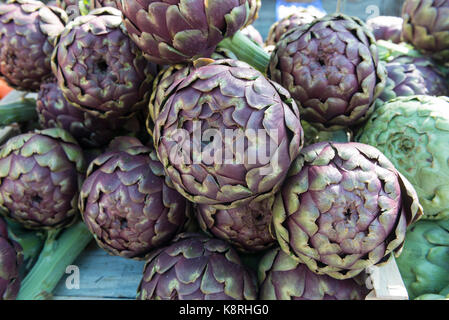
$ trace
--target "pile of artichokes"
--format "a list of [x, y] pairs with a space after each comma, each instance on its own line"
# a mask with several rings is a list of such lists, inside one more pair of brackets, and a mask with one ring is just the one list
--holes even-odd
[[[371, 290], [366, 270], [395, 258], [411, 299], [443, 299], [449, 292], [448, 222], [449, 218], [449, 81], [449, 27], [440, 18], [449, 12], [449, 1], [405, 0], [402, 17], [379, 17], [368, 22], [340, 13], [324, 15], [306, 8], [273, 24], [266, 42], [253, 26], [262, 4], [261, 0], [61, 1], [9, 0], [0, 4], [0, 75], [12, 89], [23, 91], [17, 101], [0, 104], [1, 125], [17, 128], [0, 148], [0, 215], [0, 263], [0, 299], [38, 299], [50, 297], [68, 265], [73, 263], [92, 240], [111, 255], [146, 262], [136, 293], [136, 299], [228, 300], [366, 299]], [[28, 234], [45, 233], [46, 241], [22, 247], [20, 237], [10, 237], [18, 224]], [[23, 268], [23, 257], [34, 257], [32, 267]]]

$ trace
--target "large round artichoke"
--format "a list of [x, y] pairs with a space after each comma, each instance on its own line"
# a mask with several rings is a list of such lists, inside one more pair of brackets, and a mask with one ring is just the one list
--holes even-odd
[[111, 144], [111, 150], [101, 155], [91, 162], [87, 172], [87, 176], [80, 193], [79, 206], [83, 219], [99, 245], [111, 254], [131, 258], [142, 259], [153, 249], [165, 244], [173, 238], [183, 227], [187, 217], [188, 203], [178, 192], [165, 182], [163, 167], [157, 159], [155, 153], [149, 148], [141, 144], [137, 139], [129, 137], [120, 137], [113, 140]]
[[257, 0], [231, 0], [225, 1], [211, 0], [206, 2], [202, 0], [177, 0], [173, 1], [166, 0], [158, 1], [154, 0], [132, 1], [123, 0], [117, 1], [119, 8], [123, 13], [125, 25], [131, 38], [141, 49], [149, 60], [161, 64], [171, 64], [190, 61], [203, 57], [208, 57], [213, 52], [220, 41], [227, 37], [232, 35], [256, 17], [257, 5]]
[[[274, 194], [280, 187], [292, 162], [298, 154], [303, 144], [303, 133], [296, 105], [291, 99], [287, 91], [275, 83], [268, 80], [259, 72], [243, 62], [232, 60], [202, 60], [196, 61], [196, 66], [183, 78], [182, 76], [165, 90], [159, 105], [154, 105], [153, 109], [161, 111], [157, 117], [153, 134], [155, 147], [165, 170], [179, 192], [194, 203], [214, 205], [216, 209], [230, 209], [247, 204], [252, 201], [260, 201]], [[175, 73], [174, 77], [178, 76], [182, 70]]]
[[449, 62], [449, 25], [447, 20], [449, 19], [449, 0], [405, 0], [402, 11], [403, 25], [403, 30], [402, 35], [405, 40], [424, 53], [430, 55], [435, 59], [441, 62]]
[[270, 228], [272, 217], [271, 206], [272, 208], [273, 197], [265, 200], [238, 207], [233, 209], [223, 210], [219, 210], [209, 205], [199, 205], [197, 211], [197, 219], [202, 230], [216, 237], [230, 242], [236, 249], [246, 252], [253, 252], [265, 250], [275, 244], [275, 240], [270, 232]]
[[166, 247], [155, 250], [148, 259], [144, 268], [143, 277], [138, 289], [138, 299], [145, 300], [257, 300], [257, 280], [254, 274], [243, 266], [237, 253], [229, 244], [221, 240], [210, 238], [195, 234], [181, 234], [173, 243]]
[[51, 75], [51, 68], [50, 59], [57, 37], [63, 30], [68, 18], [64, 11], [55, 7], [48, 6], [39, 1], [27, 0], [9, 0], [5, 3], [0, 3], [0, 76], [4, 77], [8, 84], [20, 90], [29, 91], [38, 91], [42, 82]]
[[259, 282], [260, 286], [259, 297], [262, 300], [363, 300], [369, 292], [364, 284], [363, 279], [352, 279], [338, 280], [326, 275], [318, 275], [309, 270], [307, 266], [294, 259], [278, 248], [266, 252], [259, 265]]
[[447, 147], [447, 142], [449, 138], [449, 99], [445, 97], [417, 96], [399, 97], [382, 105], [371, 117], [365, 126], [361, 128], [357, 140], [360, 142], [369, 144], [379, 149], [412, 184], [416, 190], [424, 210], [425, 219], [444, 219], [449, 218], [449, 151]]
[[0, 300], [11, 300], [15, 299], [19, 291], [21, 283], [19, 272], [19, 268], [23, 261], [23, 251], [21, 246], [16, 242], [9, 238], [6, 223], [0, 216]]
[[397, 262], [402, 278], [405, 284], [410, 298], [413, 299], [424, 294], [439, 294], [444, 288], [449, 286], [449, 220], [442, 220], [440, 221], [420, 221], [413, 226], [408, 230], [403, 251]]
[[399, 253], [404, 241], [407, 226], [417, 220], [423, 214], [415, 191], [408, 181], [400, 175], [388, 159], [379, 151], [373, 147], [358, 143], [344, 143], [322, 142], [304, 148], [292, 166], [287, 178], [275, 201], [273, 209], [273, 224], [277, 240], [284, 251], [304, 263], [315, 273], [328, 275], [338, 279], [350, 278], [358, 274], [368, 267], [387, 260], [391, 253]]
[[381, 40], [390, 41], [397, 44], [402, 42], [402, 30], [403, 20], [401, 17], [391, 16], [378, 16], [373, 18], [368, 19], [366, 23], [372, 30], [376, 40]]
[[302, 118], [321, 129], [340, 129], [356, 125], [364, 121], [374, 109], [374, 102], [384, 89], [387, 76], [384, 66], [378, 61], [378, 53], [374, 36], [361, 20], [340, 14], [332, 14], [316, 20], [311, 23], [289, 30], [277, 44], [272, 54], [269, 69], [269, 77], [284, 86], [298, 103]]
[[64, 96], [71, 104], [86, 112], [90, 112], [97, 117], [112, 119], [124, 116], [130, 116], [147, 105], [151, 94], [152, 82], [158, 70], [156, 65], [147, 61], [141, 52], [128, 37], [124, 28], [120, 11], [109, 7], [92, 10], [88, 15], [78, 17], [69, 23], [61, 36], [52, 58], [52, 67]]
[[77, 204], [79, 190], [85, 170], [85, 163], [82, 150], [72, 136], [64, 130], [55, 128], [24, 134], [12, 138], [0, 149], [0, 213], [21, 223], [27, 228], [38, 229], [51, 229], [65, 226], [73, 222], [78, 215]]

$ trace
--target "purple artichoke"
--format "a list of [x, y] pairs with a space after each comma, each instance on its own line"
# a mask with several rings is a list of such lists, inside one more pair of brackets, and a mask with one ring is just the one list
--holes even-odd
[[58, 85], [68, 102], [83, 111], [88, 112], [98, 117], [114, 120], [119, 117], [130, 117], [148, 104], [154, 77], [157, 73], [159, 67], [145, 60], [142, 53], [127, 35], [123, 25], [120, 10], [108, 7], [92, 10], [88, 15], [78, 17], [69, 23], [61, 36], [52, 58], [52, 67], [58, 81]]
[[20, 245], [16, 242], [10, 239], [9, 239], [6, 222], [0, 217], [0, 300], [14, 300], [19, 292], [21, 282], [19, 274], [19, 268], [23, 261], [23, 251]]
[[275, 244], [275, 240], [270, 232], [270, 228], [272, 217], [271, 206], [272, 208], [273, 198], [232, 209], [224, 210], [220, 210], [208, 205], [199, 205], [197, 211], [197, 219], [202, 230], [218, 238], [228, 241], [237, 249], [244, 252], [254, 252], [264, 250]]
[[202, 0], [183, 1], [179, 0], [165, 0], [159, 1], [153, 0], [131, 1], [122, 0], [117, 2], [119, 9], [123, 12], [125, 25], [131, 38], [145, 54], [150, 61], [161, 64], [171, 64], [192, 61], [198, 58], [210, 56], [219, 42], [226, 37], [231, 36], [257, 16], [257, 0], [230, 0], [226, 1], [210, 0], [206, 2]]
[[276, 237], [283, 251], [304, 263], [316, 274], [326, 274], [337, 279], [344, 279], [354, 277], [368, 267], [384, 261], [393, 253], [399, 254], [403, 244], [407, 226], [421, 218], [422, 212], [415, 189], [394, 167], [384, 155], [374, 147], [358, 143], [342, 143], [322, 142], [304, 148], [292, 167], [285, 182], [274, 203], [273, 222]]
[[232, 60], [218, 60], [202, 59], [196, 61], [195, 66], [186, 70], [182, 69], [167, 78], [178, 79], [170, 85], [165, 82], [161, 95], [156, 94], [155, 105], [149, 108], [161, 111], [156, 119], [153, 134], [155, 147], [166, 172], [179, 192], [194, 203], [212, 205], [218, 209], [230, 209], [267, 198], [274, 194], [280, 187], [292, 162], [298, 154], [303, 144], [303, 133], [296, 105], [290, 98], [289, 93], [277, 84], [266, 79], [262, 74], [243, 62]]
[[0, 213], [21, 223], [27, 228], [38, 229], [52, 229], [66, 226], [70, 224], [76, 219], [78, 214], [77, 205], [79, 190], [85, 170], [85, 163], [82, 150], [74, 139], [64, 130], [55, 128], [24, 134], [12, 138], [0, 149]]
[[360, 19], [339, 14], [332, 14], [316, 20], [310, 24], [304, 25], [290, 30], [277, 44], [271, 58], [268, 77], [284, 86], [298, 103], [302, 118], [320, 129], [336, 130], [357, 125], [365, 121], [374, 109], [374, 103], [385, 87], [387, 74], [383, 64], [379, 63], [376, 42], [372, 33]]
[[243, 266], [237, 253], [229, 244], [221, 240], [210, 238], [195, 234], [181, 234], [169, 246], [153, 251], [146, 263], [142, 279], [138, 289], [138, 299], [143, 300], [257, 300], [257, 280], [254, 274]]
[[188, 206], [187, 201], [174, 189], [165, 180], [163, 168], [150, 148], [142, 145], [137, 139], [128, 137], [121, 137], [113, 140], [111, 144], [110, 151], [103, 154], [90, 163], [87, 173], [87, 177], [82, 187], [80, 195], [79, 206], [83, 219], [99, 245], [111, 254], [129, 258], [142, 259], [153, 249], [165, 244], [169, 241], [180, 231], [186, 222]]
[[335, 279], [326, 275], [318, 275], [309, 270], [307, 266], [297, 261], [278, 248], [276, 248], [265, 254], [259, 265], [259, 280], [260, 286], [259, 299], [264, 300], [361, 300], [365, 299], [369, 292], [364, 284], [363, 279], [354, 278], [342, 280]]
[[402, 42], [402, 28], [403, 20], [401, 17], [389, 16], [379, 16], [367, 20], [367, 24], [372, 30], [376, 40], [381, 40], [390, 41], [397, 44]]
[[51, 76], [51, 68], [50, 59], [57, 37], [63, 30], [68, 18], [64, 11], [58, 8], [47, 6], [40, 1], [26, 0], [10, 0], [5, 3], [0, 3], [0, 74], [7, 82], [11, 86], [24, 91], [38, 91], [42, 82], [47, 78]]

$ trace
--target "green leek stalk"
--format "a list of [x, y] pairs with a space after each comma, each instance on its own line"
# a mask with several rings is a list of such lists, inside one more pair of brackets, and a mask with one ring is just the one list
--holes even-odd
[[49, 231], [43, 248], [37, 261], [31, 270], [22, 282], [21, 288], [18, 295], [17, 300], [42, 300], [51, 298], [53, 291], [65, 273], [68, 266], [72, 264], [93, 238], [83, 221], [79, 221], [65, 230], [58, 229]]

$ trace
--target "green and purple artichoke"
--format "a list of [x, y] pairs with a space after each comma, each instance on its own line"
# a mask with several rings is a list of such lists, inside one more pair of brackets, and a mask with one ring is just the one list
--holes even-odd
[[26, 0], [9, 0], [4, 3], [0, 3], [0, 76], [4, 78], [9, 85], [19, 90], [28, 91], [38, 91], [42, 82], [52, 74], [50, 60], [58, 36], [63, 31], [68, 18], [64, 11], [58, 8], [46, 5], [40, 1]]
[[212, 206], [208, 205], [198, 205], [197, 212], [197, 219], [202, 230], [211, 235], [229, 242], [234, 248], [244, 252], [254, 252], [261, 251], [273, 246], [276, 241], [273, 237], [270, 232], [272, 217], [271, 206], [272, 208], [273, 196], [263, 201], [255, 202], [248, 205], [242, 206], [232, 209], [222, 210], [216, 209]]
[[402, 42], [402, 30], [403, 20], [401, 17], [391, 16], [379, 16], [372, 18], [368, 19], [366, 23], [373, 33], [376, 40], [381, 40], [390, 41], [394, 43], [398, 44]]
[[151, 94], [153, 80], [158, 71], [158, 67], [144, 58], [142, 53], [128, 36], [124, 27], [120, 10], [108, 7], [93, 10], [87, 15], [78, 17], [69, 23], [61, 36], [52, 58], [52, 66], [58, 82], [58, 86], [69, 103], [83, 111], [111, 121], [121, 117], [131, 117], [147, 105]]
[[407, 227], [421, 217], [422, 211], [417, 195], [412, 185], [396, 170], [391, 162], [379, 151], [374, 147], [358, 143], [344, 143], [322, 142], [304, 148], [292, 166], [281, 190], [277, 195], [273, 208], [273, 224], [276, 237], [283, 251], [308, 266], [310, 270], [318, 274], [326, 274], [337, 279], [346, 279], [356, 276], [368, 267], [386, 261], [392, 253], [399, 254], [404, 242]]
[[449, 98], [445, 97], [422, 96], [399, 97], [380, 106], [361, 129], [357, 137], [357, 141], [371, 145], [379, 149], [410, 182], [416, 190], [424, 210], [424, 218], [429, 219], [449, 219], [449, 150], [446, 145], [449, 138]]
[[200, 58], [210, 56], [218, 44], [226, 37], [231, 36], [256, 18], [258, 9], [257, 0], [234, 0], [224, 1], [212, 0], [208, 1], [200, 0], [187, 1], [183, 0], [170, 1], [166, 0], [158, 1], [154, 0], [132, 1], [121, 0], [117, 1], [118, 5], [124, 16], [124, 23], [132, 40], [136, 43], [150, 61], [160, 64], [172, 64], [191, 61]]
[[156, 119], [153, 134], [155, 148], [167, 174], [178, 191], [193, 203], [213, 205], [216, 209], [231, 209], [248, 204], [252, 201], [261, 201], [273, 195], [280, 187], [292, 162], [298, 154], [303, 144], [303, 133], [297, 107], [287, 91], [276, 83], [268, 80], [258, 71], [243, 62], [232, 60], [219, 60], [201, 59], [196, 61], [195, 66], [173, 72], [165, 80], [178, 79], [172, 83], [166, 82], [162, 84], [161, 94], [155, 94], [154, 105], [150, 106], [150, 113], [159, 113]]
[[186, 221], [189, 207], [187, 202], [165, 179], [163, 168], [150, 148], [143, 145], [136, 138], [126, 137], [119, 137], [112, 141], [108, 152], [101, 155], [91, 162], [87, 172], [87, 176], [80, 193], [79, 206], [83, 219], [99, 245], [111, 254], [136, 259], [143, 259], [154, 249], [166, 244], [182, 229]]
[[70, 225], [78, 216], [77, 201], [85, 170], [85, 163], [82, 150], [72, 136], [64, 130], [55, 128], [23, 134], [10, 139], [0, 150], [0, 213], [18, 222], [31, 229], [54, 229]]
[[138, 288], [138, 299], [143, 300], [256, 300], [258, 291], [257, 280], [255, 275], [243, 265], [236, 251], [226, 241], [210, 238], [196, 234], [181, 234], [168, 246], [154, 250], [146, 262], [142, 279]]
[[332, 14], [316, 20], [309, 24], [294, 28], [285, 34], [277, 44], [271, 56], [268, 74], [271, 79], [285, 87], [296, 101], [300, 109], [301, 117], [321, 130], [338, 130], [357, 125], [364, 122], [374, 110], [375, 101], [384, 89], [387, 77], [387, 73], [382, 63], [379, 62], [375, 38], [372, 33], [360, 19], [340, 14]]
[[309, 270], [307, 266], [294, 259], [278, 248], [268, 251], [260, 262], [258, 271], [260, 289], [259, 294], [259, 299], [264, 300], [364, 300], [369, 292], [363, 281], [362, 277], [341, 280], [335, 279], [326, 275], [318, 275]]
[[23, 261], [23, 251], [21, 246], [13, 240], [9, 238], [6, 222], [0, 216], [0, 300], [14, 300], [18, 293], [21, 285], [21, 281], [19, 273], [19, 269]]
[[402, 33], [403, 39], [425, 54], [430, 56], [441, 63], [447, 63], [449, 60], [449, 0], [405, 0], [402, 10], [403, 25], [403, 29]]

